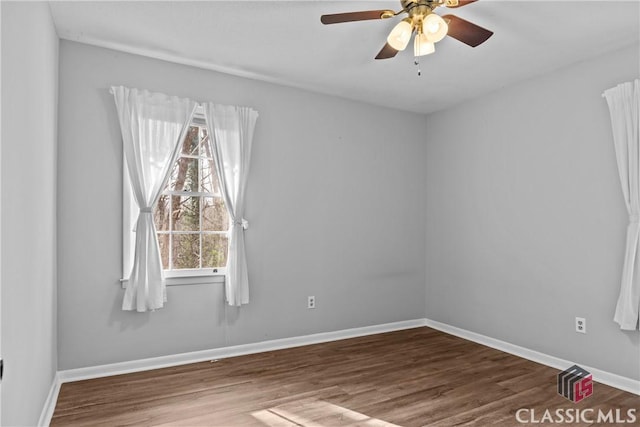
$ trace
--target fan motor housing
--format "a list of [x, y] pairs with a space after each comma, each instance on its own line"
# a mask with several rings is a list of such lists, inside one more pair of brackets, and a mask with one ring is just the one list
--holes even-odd
[[410, 18], [417, 17], [423, 17], [431, 13], [436, 7], [440, 5], [440, 1], [436, 0], [401, 0], [401, 4], [404, 10], [406, 10]]

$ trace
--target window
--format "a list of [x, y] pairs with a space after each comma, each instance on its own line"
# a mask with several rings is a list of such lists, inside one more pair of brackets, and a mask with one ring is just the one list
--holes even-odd
[[165, 187], [154, 210], [154, 220], [157, 232], [163, 267], [167, 277], [219, 273], [226, 266], [227, 260], [229, 217], [221, 194], [214, 160], [209, 146], [206, 126], [193, 122], [182, 144], [180, 153]]

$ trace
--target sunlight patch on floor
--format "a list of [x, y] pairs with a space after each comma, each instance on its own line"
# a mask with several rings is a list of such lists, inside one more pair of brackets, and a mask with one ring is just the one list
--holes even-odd
[[395, 425], [327, 402], [313, 399], [308, 399], [281, 405], [264, 410], [252, 413], [252, 416], [265, 425], [271, 427], [293, 427], [297, 426], [308, 427], [400, 427]]

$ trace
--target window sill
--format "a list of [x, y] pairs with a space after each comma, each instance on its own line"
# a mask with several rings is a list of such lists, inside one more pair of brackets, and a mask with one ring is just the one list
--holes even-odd
[[166, 285], [169, 286], [194, 285], [201, 284], [205, 284], [224, 283], [225, 279], [225, 275], [220, 273], [213, 275], [203, 275], [181, 276], [165, 277]]
[[[224, 283], [225, 279], [225, 275], [222, 273], [218, 273], [213, 275], [198, 275], [180, 276], [166, 277], [165, 280], [167, 286], [177, 286], [190, 285], [209, 284]], [[125, 288], [128, 281], [128, 279], [121, 279], [120, 281], [123, 288]]]

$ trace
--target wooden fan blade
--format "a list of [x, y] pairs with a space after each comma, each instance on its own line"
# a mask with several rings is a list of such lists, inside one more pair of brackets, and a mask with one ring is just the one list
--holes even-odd
[[445, 4], [446, 7], [451, 8], [457, 8], [468, 5], [469, 4], [478, 1], [476, 0], [454, 0], [450, 2], [448, 0]]
[[445, 15], [441, 17], [448, 23], [448, 35], [472, 47], [475, 47], [486, 41], [487, 39], [493, 35], [493, 32], [470, 22], [453, 15]]
[[383, 19], [396, 15], [392, 10], [371, 10], [370, 11], [366, 11], [343, 13], [323, 15], [321, 17], [321, 22], [324, 24], [331, 24], [358, 21]]
[[386, 42], [383, 48], [382, 48], [375, 58], [376, 59], [388, 59], [394, 57], [399, 51], [392, 47], [387, 43]]

